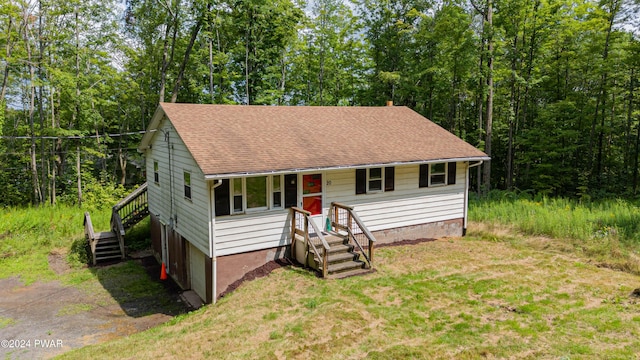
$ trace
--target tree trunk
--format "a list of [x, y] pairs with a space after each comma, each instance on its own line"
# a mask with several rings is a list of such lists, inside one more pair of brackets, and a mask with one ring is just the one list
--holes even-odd
[[77, 145], [76, 165], [77, 181], [77, 186], [78, 206], [82, 208], [82, 200], [83, 202], [82, 193], [82, 187], [81, 170], [80, 151], [80, 147], [81, 146]]
[[194, 26], [191, 33], [191, 37], [185, 52], [182, 63], [181, 63], [178, 75], [174, 85], [173, 94], [172, 93], [171, 103], [176, 103], [180, 85], [184, 75], [185, 69], [189, 61], [190, 55], [191, 52], [196, 39], [202, 26], [202, 19], [198, 19], [197, 23]]
[[[485, 153], [491, 158], [492, 134], [493, 100], [493, 36], [492, 19], [493, 7], [492, 0], [488, 0], [487, 4], [486, 23], [488, 27], [488, 31], [487, 44], [488, 48], [487, 67], [487, 97], [486, 122]], [[488, 192], [491, 188], [491, 160], [483, 164], [483, 187], [485, 192]]]
[[35, 74], [34, 63], [30, 43], [28, 27], [29, 27], [29, 15], [26, 8], [24, 11], [24, 18], [23, 20], [25, 25], [24, 37], [29, 73], [29, 101], [28, 116], [31, 138], [30, 157], [31, 175], [32, 179], [33, 201], [34, 204], [40, 205], [43, 201], [40, 189], [36, 155], [36, 147], [34, 119], [36, 90], [35, 89]]
[[[480, 76], [478, 87], [478, 92], [476, 100], [477, 107], [478, 125], [477, 123], [478, 131], [478, 144], [482, 144], [483, 140], [483, 128], [484, 120], [483, 122], [484, 112], [483, 106], [484, 100], [484, 79]], [[479, 197], [482, 193], [482, 167], [477, 165], [476, 170], [476, 175], [477, 185], [476, 192]], [[482, 51], [480, 51], [479, 68], [479, 73], [482, 74], [484, 59], [485, 40], [483, 34], [483, 38], [481, 41], [482, 47]]]

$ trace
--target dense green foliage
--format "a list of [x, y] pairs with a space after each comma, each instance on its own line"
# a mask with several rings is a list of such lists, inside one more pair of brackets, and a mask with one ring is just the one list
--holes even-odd
[[[140, 0], [116, 1], [38, 0], [27, 2], [0, 0], [0, 202], [0, 206], [30, 203], [82, 202], [93, 184], [133, 184], [143, 182], [142, 159], [135, 148], [159, 101], [280, 105], [383, 105], [388, 100], [411, 107], [491, 155], [493, 160], [486, 166], [484, 186], [574, 197], [636, 196], [638, 190], [640, 141], [638, 79], [640, 71], [640, 42], [637, 37], [637, 0], [456, 0], [438, 1], [416, 0]], [[473, 172], [474, 187], [484, 187]]]

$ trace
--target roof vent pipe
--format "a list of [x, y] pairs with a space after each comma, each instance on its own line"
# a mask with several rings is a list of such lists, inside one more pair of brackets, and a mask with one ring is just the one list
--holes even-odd
[[393, 102], [392, 100], [388, 100], [386, 103], [386, 106], [393, 106]]

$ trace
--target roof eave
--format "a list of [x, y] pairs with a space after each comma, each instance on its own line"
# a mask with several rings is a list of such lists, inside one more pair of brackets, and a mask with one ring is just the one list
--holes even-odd
[[328, 171], [361, 168], [384, 167], [388, 166], [411, 165], [415, 165], [445, 162], [453, 162], [476, 161], [480, 163], [491, 160], [489, 156], [475, 156], [473, 157], [448, 158], [414, 161], [403, 161], [387, 163], [358, 164], [308, 168], [295, 168], [267, 171], [245, 172], [224, 173], [216, 174], [205, 174], [205, 180], [213, 180], [225, 178], [233, 178], [249, 176], [259, 176], [285, 174], [290, 173]]
[[155, 134], [159, 128], [160, 123], [165, 113], [160, 103], [155, 111], [151, 121], [148, 126], [144, 135], [137, 149], [139, 153], [144, 153], [148, 149]]

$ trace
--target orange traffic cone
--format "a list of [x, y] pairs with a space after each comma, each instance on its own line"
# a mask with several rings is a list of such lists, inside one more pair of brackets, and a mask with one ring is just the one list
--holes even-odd
[[160, 278], [161, 280], [165, 280], [167, 279], [167, 275], [165, 263], [163, 262], [161, 266], [161, 271]]

